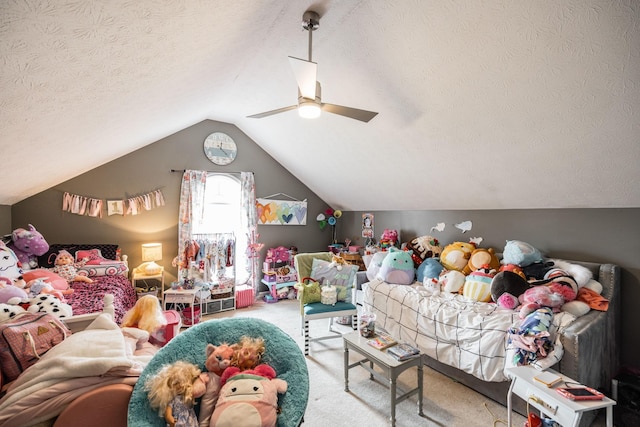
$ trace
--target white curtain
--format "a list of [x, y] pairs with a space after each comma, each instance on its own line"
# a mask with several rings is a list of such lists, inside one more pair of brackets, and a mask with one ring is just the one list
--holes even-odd
[[247, 247], [241, 252], [240, 250], [236, 253], [245, 253], [247, 257], [247, 270], [250, 274], [250, 282], [254, 290], [254, 294], [257, 298], [260, 284], [259, 279], [259, 252], [262, 246], [258, 243], [257, 222], [257, 214], [254, 175], [252, 172], [241, 172], [241, 222], [243, 230], [247, 236]]
[[183, 278], [183, 270], [188, 272], [189, 262], [186, 252], [186, 244], [192, 237], [193, 224], [201, 221], [204, 208], [204, 203], [207, 175], [206, 171], [186, 170], [183, 175], [181, 187], [179, 212], [178, 263], [178, 279]]

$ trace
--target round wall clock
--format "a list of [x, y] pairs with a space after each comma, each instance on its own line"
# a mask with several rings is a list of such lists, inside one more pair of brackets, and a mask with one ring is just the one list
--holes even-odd
[[221, 132], [213, 132], [204, 140], [204, 151], [207, 158], [216, 165], [228, 165], [237, 157], [237, 146], [234, 140], [226, 134]]

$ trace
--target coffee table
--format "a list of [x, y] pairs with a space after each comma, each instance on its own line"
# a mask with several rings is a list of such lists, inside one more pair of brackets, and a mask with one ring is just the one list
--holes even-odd
[[[422, 357], [418, 356], [404, 361], [399, 361], [387, 354], [385, 350], [379, 350], [367, 344], [368, 338], [361, 337], [359, 330], [343, 334], [344, 354], [344, 363], [345, 391], [349, 393], [348, 377], [350, 369], [357, 366], [362, 367], [370, 373], [370, 379], [378, 379], [384, 383], [387, 382], [390, 390], [390, 405], [391, 403], [390, 426], [395, 427], [396, 404], [415, 394], [418, 396], [418, 415], [423, 416], [423, 406], [422, 402], [423, 392], [423, 372]], [[398, 396], [397, 377], [406, 370], [415, 366], [417, 369], [417, 387]], [[365, 358], [349, 365], [349, 351], [352, 350]], [[378, 366], [382, 372], [374, 370], [374, 366]]]

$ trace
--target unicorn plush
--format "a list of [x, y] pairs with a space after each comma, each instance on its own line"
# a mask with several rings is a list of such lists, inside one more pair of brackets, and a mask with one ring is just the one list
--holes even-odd
[[7, 245], [14, 252], [21, 264], [23, 270], [27, 270], [38, 267], [37, 257], [46, 253], [49, 249], [49, 245], [44, 238], [41, 233], [39, 233], [33, 225], [29, 224], [29, 228], [28, 230], [21, 228], [16, 229], [12, 232], [11, 237], [12, 241]]

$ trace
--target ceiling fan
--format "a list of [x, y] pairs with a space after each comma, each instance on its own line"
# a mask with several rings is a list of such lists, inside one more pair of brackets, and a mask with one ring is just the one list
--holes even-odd
[[298, 109], [300, 116], [307, 118], [316, 118], [323, 111], [366, 122], [368, 122], [379, 113], [328, 103], [321, 102], [321, 90], [320, 83], [316, 80], [317, 70], [317, 64], [312, 61], [312, 34], [319, 26], [319, 14], [313, 11], [308, 11], [303, 14], [303, 19], [302, 24], [303, 28], [309, 32], [308, 60], [301, 59], [289, 56], [289, 60], [298, 85], [298, 104], [285, 107], [249, 116], [249, 118], [262, 118], [295, 109]]

